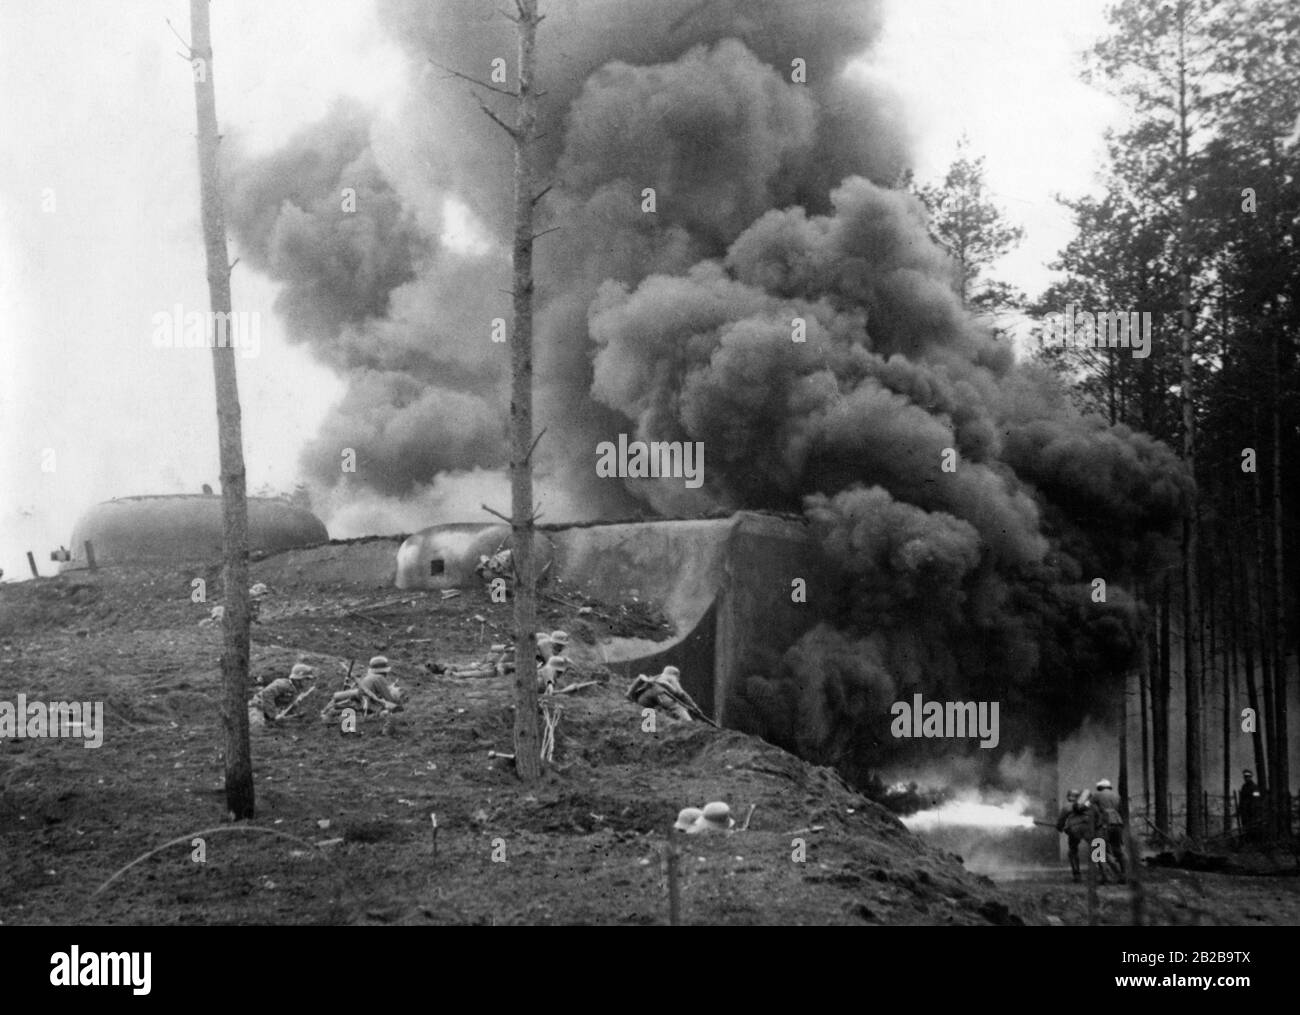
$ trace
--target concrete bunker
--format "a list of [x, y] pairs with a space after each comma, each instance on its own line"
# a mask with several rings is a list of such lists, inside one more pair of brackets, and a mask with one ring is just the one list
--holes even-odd
[[[91, 540], [97, 564], [149, 564], [219, 559], [223, 551], [222, 499], [220, 495], [164, 495], [120, 498], [96, 504], [80, 517], [73, 529], [69, 560], [62, 564], [61, 571], [86, 567], [85, 542]], [[248, 502], [249, 551], [267, 553], [325, 543], [329, 538], [325, 525], [312, 513], [280, 499], [249, 497]]]
[[[466, 523], [451, 523], [429, 527], [408, 537], [397, 550], [395, 585], [401, 589], [443, 589], [460, 587], [480, 580], [474, 572], [482, 556], [491, 556], [501, 549], [508, 549], [511, 544], [511, 532], [508, 526], [500, 524]], [[536, 566], [539, 571], [550, 567], [554, 554], [553, 545], [545, 533], [539, 532], [535, 542]]]
[[[628, 678], [675, 664], [682, 672], [684, 685], [700, 705], [720, 723], [727, 724], [736, 690], [751, 673], [775, 671], [784, 652], [817, 622], [813, 605], [792, 601], [792, 580], [816, 576], [821, 566], [818, 549], [803, 521], [744, 511], [728, 518], [591, 524], [539, 529], [539, 550], [544, 560], [553, 555], [553, 573], [571, 588], [611, 602], [630, 596], [658, 603], [676, 629], [671, 639], [605, 638], [594, 646], [570, 645], [570, 654], [578, 661], [598, 662]], [[478, 580], [472, 572], [480, 554], [494, 554], [509, 534], [507, 526], [463, 524], [435, 526], [409, 538], [398, 551], [398, 588], [444, 588]]]

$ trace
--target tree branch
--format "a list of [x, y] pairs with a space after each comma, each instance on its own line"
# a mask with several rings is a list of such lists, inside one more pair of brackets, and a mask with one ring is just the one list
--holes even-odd
[[515, 99], [519, 98], [518, 92], [496, 86], [442, 65], [431, 59], [428, 61], [434, 66], [454, 77], [463, 80], [472, 84]]
[[545, 433], [547, 428], [545, 426], [536, 436], [532, 442], [526, 455], [524, 460], [527, 463], [531, 462], [531, 457], [542, 437]]
[[91, 895], [92, 899], [100, 894], [122, 875], [141, 862], [158, 853], [174, 845], [183, 844], [189, 845], [194, 838], [203, 838], [211, 835], [235, 832], [253, 832], [269, 834], [290, 840], [313, 849], [320, 849], [318, 845], [296, 836], [273, 829], [248, 825], [227, 825], [198, 830], [170, 840], [138, 857], [117, 871], [106, 881], [99, 886]]
[[541, 232], [532, 235], [532, 240], [536, 240], [552, 232], [559, 231], [562, 227], [556, 226], [558, 227], [552, 227]]
[[512, 140], [518, 141], [518, 134], [517, 130], [506, 123], [480, 99], [477, 100], [481, 110], [494, 122], [510, 136]]
[[[481, 509], [499, 518], [514, 527], [514, 520], [511, 518], [489, 507], [485, 504], [481, 504]], [[540, 505], [530, 514], [529, 519], [530, 523], [535, 523], [541, 515]]]
[[174, 27], [169, 19], [164, 19], [166, 24], [176, 37], [183, 44], [190, 55], [187, 59], [191, 59], [194, 51], [192, 45], [184, 39]]

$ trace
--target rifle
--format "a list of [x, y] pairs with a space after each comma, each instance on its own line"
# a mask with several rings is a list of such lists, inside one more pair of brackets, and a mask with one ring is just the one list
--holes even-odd
[[669, 696], [683, 706], [691, 716], [716, 728], [722, 728], [714, 720], [705, 714], [684, 689], [680, 695], [672, 688], [662, 683], [656, 681], [655, 686], [667, 692]]
[[669, 695], [683, 705], [692, 716], [692, 717], [704, 722], [716, 729], [721, 729], [720, 725], [710, 717], [704, 713], [693, 701], [685, 702], [672, 691], [668, 689]]
[[276, 714], [273, 721], [278, 721], [286, 717], [295, 709], [297, 705], [310, 695], [315, 692], [316, 688], [312, 686], [296, 697], [287, 707]]
[[369, 714], [370, 703], [374, 702], [379, 708], [381, 712], [387, 712], [401, 706], [389, 702], [370, 691], [360, 684], [360, 680], [352, 681], [351, 675], [355, 660], [349, 660], [348, 672], [344, 682], [344, 690], [348, 690], [351, 683], [361, 695], [361, 702], [364, 707], [365, 714]]
[[665, 693], [684, 708], [693, 718], [703, 722], [717, 729], [721, 729], [720, 725], [704, 713], [683, 689], [683, 696], [677, 694], [670, 686], [641, 674], [629, 690], [627, 697], [635, 702], [635, 697], [632, 692], [637, 689], [638, 684], [644, 679], [646, 688], [652, 686]]
[[372, 700], [386, 707], [388, 707], [379, 698], [360, 686], [359, 681], [353, 681], [352, 676], [353, 669], [355, 665], [355, 658], [349, 660], [348, 668], [343, 684], [343, 690], [347, 690], [354, 685], [361, 693], [362, 697], [362, 701], [366, 706], [368, 714], [368, 700]]

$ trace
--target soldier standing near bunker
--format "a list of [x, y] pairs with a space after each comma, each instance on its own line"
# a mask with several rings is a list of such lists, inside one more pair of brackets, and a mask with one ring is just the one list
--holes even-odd
[[1067, 844], [1068, 856], [1073, 879], [1076, 883], [1081, 881], [1081, 866], [1079, 856], [1079, 848], [1091, 837], [1092, 819], [1087, 805], [1081, 801], [1080, 791], [1072, 788], [1067, 794], [1066, 804], [1059, 813], [1056, 829], [1067, 836]]
[[1089, 805], [1093, 822], [1092, 837], [1105, 839], [1106, 862], [1099, 865], [1102, 882], [1107, 883], [1106, 869], [1113, 869], [1120, 884], [1126, 883], [1125, 861], [1123, 844], [1124, 834], [1124, 821], [1120, 797], [1113, 789], [1110, 780], [1103, 778], [1097, 783]]

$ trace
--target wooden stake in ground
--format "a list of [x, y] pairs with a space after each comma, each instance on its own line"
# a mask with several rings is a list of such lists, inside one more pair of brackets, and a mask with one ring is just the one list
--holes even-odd
[[541, 706], [544, 720], [544, 729], [540, 751], [540, 760], [545, 763], [552, 763], [555, 745], [555, 730], [561, 715], [561, 710], [557, 707], [553, 709], [544, 701]]
[[[202, 221], [208, 282], [214, 329], [212, 351], [216, 394], [223, 509], [223, 649], [222, 660], [226, 807], [237, 820], [253, 818], [255, 805], [246, 699], [249, 682], [250, 632], [247, 509], [241, 419], [232, 334], [230, 274], [218, 171], [218, 134], [208, 0], [191, 0], [191, 60], [195, 87]], [[224, 330], [226, 343], [215, 341]]]
[[669, 826], [667, 837], [666, 872], [668, 885], [669, 903], [669, 922], [671, 926], [680, 926], [680, 896], [679, 873], [679, 860], [676, 837], [677, 833], [674, 826]]
[[83, 543], [86, 556], [88, 569], [92, 571], [96, 570], [97, 566], [92, 541], [87, 540]]
[[27, 557], [32, 576], [39, 579], [40, 575], [35, 560], [34, 555], [31, 551], [27, 551]]

